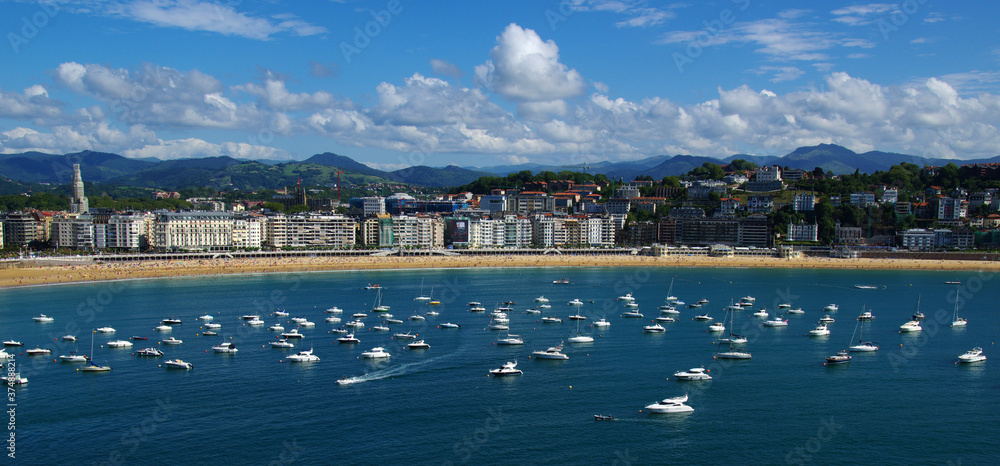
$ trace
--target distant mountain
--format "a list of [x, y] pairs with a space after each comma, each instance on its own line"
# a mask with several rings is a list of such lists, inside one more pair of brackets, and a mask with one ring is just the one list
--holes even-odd
[[403, 183], [435, 187], [444, 187], [464, 185], [473, 181], [483, 176], [489, 176], [493, 174], [487, 172], [470, 170], [453, 165], [450, 165], [444, 168], [436, 168], [424, 166], [416, 166], [398, 170], [388, 173], [389, 178]]
[[115, 154], [89, 151], [60, 155], [33, 152], [0, 155], [0, 174], [14, 180], [28, 182], [69, 184], [72, 178], [72, 165], [77, 163], [81, 164], [81, 173], [85, 180], [95, 182], [105, 182], [118, 177], [153, 167], [155, 163], [123, 157]]

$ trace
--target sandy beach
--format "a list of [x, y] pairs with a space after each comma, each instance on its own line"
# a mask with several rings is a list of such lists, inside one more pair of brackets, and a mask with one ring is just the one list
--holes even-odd
[[152, 261], [137, 263], [116, 263], [12, 268], [0, 270], [0, 288], [76, 282], [147, 278], [180, 277], [261, 273], [280, 273], [310, 271], [346, 270], [492, 267], [757, 267], [908, 270], [946, 270], [957, 271], [1000, 270], [1000, 262], [988, 261], [943, 261], [931, 260], [802, 258], [677, 256], [657, 257], [646, 256], [521, 255], [491, 256], [352, 257], [329, 257], [262, 259], [235, 259]]

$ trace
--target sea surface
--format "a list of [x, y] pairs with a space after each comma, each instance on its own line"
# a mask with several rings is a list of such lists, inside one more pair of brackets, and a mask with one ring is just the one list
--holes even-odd
[[[974, 272], [852, 271], [793, 269], [539, 268], [338, 272], [160, 279], [10, 289], [0, 292], [0, 339], [23, 341], [11, 361], [30, 382], [7, 393], [15, 459], [25, 464], [801, 464], [996, 464], [1000, 454], [1000, 349], [995, 344], [1000, 326], [1000, 275]], [[736, 331], [749, 337], [750, 361], [714, 360], [716, 335], [693, 316], [703, 313], [722, 320], [729, 302], [749, 295], [773, 314], [785, 302], [806, 312], [790, 316], [787, 328], [764, 328], [748, 309], [735, 314]], [[514, 301], [510, 332], [524, 337], [524, 346], [496, 346], [499, 331], [488, 331], [489, 313], [469, 313], [471, 300], [491, 310], [504, 301]], [[855, 353], [851, 364], [824, 367], [824, 358], [850, 345], [863, 308], [877, 317], [864, 327], [864, 338], [881, 344], [878, 353]], [[566, 361], [537, 360], [530, 356], [578, 333], [568, 300], [582, 299], [581, 313], [589, 317], [580, 330], [595, 336], [594, 344], [565, 344]], [[342, 307], [344, 323], [356, 312], [368, 312], [358, 345], [339, 345], [323, 310]], [[290, 317], [305, 317], [316, 324], [292, 350], [271, 349], [268, 326], [279, 321], [291, 330]], [[688, 303], [709, 300], [701, 310], [678, 306], [681, 313], [662, 335], [642, 333], [670, 292]], [[94, 361], [113, 367], [109, 373], [80, 373], [77, 365], [54, 361], [73, 349], [90, 355], [92, 335]], [[383, 333], [370, 330], [381, 319], [371, 311], [377, 294], [365, 285], [382, 285], [382, 301], [402, 323]], [[651, 415], [642, 408], [659, 400], [686, 394], [692, 414]], [[829, 337], [806, 336], [831, 302], [839, 305]], [[897, 329], [914, 313], [918, 300], [927, 318], [920, 334], [900, 334]], [[672, 373], [701, 366], [710, 370], [711, 382], [679, 382]], [[432, 348], [410, 351], [392, 333], [417, 332]], [[957, 356], [979, 345], [990, 359], [977, 365], [956, 364]], [[632, 292], [645, 318], [623, 318], [622, 294]], [[488, 371], [515, 359], [524, 376], [495, 378]], [[290, 364], [285, 356], [311, 347], [322, 361]], [[198, 317], [207, 313], [222, 325], [219, 336], [205, 336]], [[361, 352], [383, 345], [392, 357], [378, 362], [361, 359]], [[169, 370], [160, 365], [173, 357], [194, 363], [193, 371]], [[130, 349], [106, 348], [108, 340], [145, 336]], [[160, 320], [171, 316], [184, 320], [170, 332], [154, 332]], [[161, 358], [140, 358], [133, 351], [155, 345], [167, 354]], [[968, 328], [950, 328], [956, 297]], [[236, 355], [214, 354], [209, 348], [224, 341], [237, 345]], [[542, 294], [551, 301], [542, 314], [524, 314]], [[260, 314], [266, 326], [246, 327], [241, 315]], [[53, 349], [51, 356], [27, 356], [21, 352], [37, 346]], [[420, 293], [441, 301], [436, 307], [413, 301]], [[433, 309], [441, 314], [418, 322], [407, 318]], [[604, 316], [612, 323], [607, 329], [591, 329], [590, 323]], [[180, 346], [158, 345], [168, 335], [184, 340]], [[31, 321], [40, 312], [56, 318], [46, 325]], [[541, 324], [547, 314], [564, 318], [563, 324]], [[92, 334], [92, 328], [114, 326], [116, 334]], [[615, 415], [616, 421], [594, 421], [594, 414]], [[69, 332], [80, 338], [75, 344], [59, 340]], [[459, 329], [438, 328], [444, 321], [461, 324]], [[288, 317], [272, 317], [277, 308], [291, 313]]]

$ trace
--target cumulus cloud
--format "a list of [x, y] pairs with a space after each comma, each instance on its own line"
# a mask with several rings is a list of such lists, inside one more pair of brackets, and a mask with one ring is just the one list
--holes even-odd
[[436, 74], [449, 76], [455, 78], [459, 78], [463, 76], [461, 69], [457, 66], [449, 62], [438, 59], [431, 59], [430, 62], [433, 72]]
[[301, 36], [309, 36], [328, 32], [324, 27], [313, 25], [287, 14], [276, 15], [270, 18], [256, 17], [237, 11], [233, 6], [218, 2], [208, 2], [196, 0], [143, 0], [128, 2], [112, 2], [96, 3], [84, 11], [92, 13], [112, 16], [163, 27], [173, 27], [196, 31], [204, 31], [259, 40], [267, 40], [278, 34], [291, 34]]
[[543, 41], [534, 30], [522, 28], [512, 22], [497, 39], [497, 44], [490, 53], [491, 59], [475, 68], [476, 77], [484, 86], [509, 100], [527, 102], [560, 99], [581, 95], [586, 87], [584, 79], [575, 69], [570, 69], [559, 61], [559, 49], [553, 40]]

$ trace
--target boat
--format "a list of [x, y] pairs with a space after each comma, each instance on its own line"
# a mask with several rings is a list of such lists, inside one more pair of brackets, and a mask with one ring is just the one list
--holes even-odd
[[627, 311], [622, 314], [623, 317], [632, 318], [641, 318], [645, 316], [637, 310], [636, 309], [632, 309]]
[[496, 345], [507, 346], [523, 345], [523, 339], [518, 335], [513, 335], [508, 333], [504, 338], [498, 338]]
[[485, 308], [480, 305], [476, 305], [469, 308], [469, 312], [485, 312], [486, 310]]
[[381, 285], [377, 284], [373, 284], [369, 283], [364, 288], [364, 289], [369, 290], [377, 290], [381, 289]]
[[762, 325], [766, 327], [783, 327], [788, 326], [788, 320], [782, 320], [779, 316], [772, 319], [765, 321]]
[[28, 383], [28, 378], [24, 377], [19, 373], [9, 373], [3, 377], [4, 382], [9, 386], [14, 386], [23, 385]]
[[[315, 327], [315, 323], [307, 320], [298, 323], [298, 326], [302, 328], [311, 328]], [[260, 324], [263, 324], [263, 321], [260, 321]]]
[[538, 309], [550, 309], [551, 307], [551, 305], [549, 304], [542, 304], [538, 306]]
[[557, 317], [551, 316], [546, 316], [540, 320], [544, 323], [562, 323], [563, 321], [562, 319]]
[[323, 320], [328, 323], [334, 324], [339, 323], [341, 322], [341, 318], [333, 316], [332, 316], [324, 318], [326, 319]]
[[84, 362], [88, 361], [87, 356], [78, 354], [74, 351], [66, 355], [60, 355], [59, 358], [62, 362]]
[[756, 299], [754, 298], [756, 297], [750, 296], [749, 295], [747, 296], [740, 298], [740, 302], [747, 303], [754, 303]]
[[708, 374], [708, 370], [702, 367], [697, 368], [693, 368], [686, 371], [680, 371], [673, 374], [673, 376], [679, 380], [689, 381], [710, 380], [713, 378]]
[[144, 341], [148, 340], [148, 337], [138, 336], [132, 336], [131, 339], [135, 341]]
[[857, 289], [868, 290], [873, 290], [877, 289], [877, 287], [873, 285], [869, 285], [857, 284], [853, 286]]
[[219, 334], [216, 332], [211, 330], [207, 330], [207, 331], [202, 332], [202, 336], [216, 336]]
[[403, 321], [399, 319], [391, 318], [386, 318], [385, 322], [387, 323], [394, 324], [399, 324], [403, 323]]
[[643, 332], [646, 333], [663, 333], [665, 332], [665, 328], [657, 323], [658, 324], [648, 325], [643, 327]]
[[6, 352], [5, 349], [0, 348], [0, 360], [6, 360], [13, 356], [12, 354]]
[[951, 327], [965, 327], [967, 324], [967, 320], [958, 316], [959, 298], [961, 294], [960, 292], [956, 292], [955, 302], [954, 313], [953, 321], [951, 323]]
[[441, 313], [431, 310], [433, 311], [428, 311], [423, 314], [426, 316], [430, 316], [432, 317], [441, 315], [439, 314]]
[[208, 323], [204, 325], [204, 328], [211, 329], [217, 329], [221, 328], [221, 324], [215, 323]]
[[193, 364], [189, 362], [186, 362], [180, 359], [174, 359], [172, 360], [168, 360], [163, 363], [165, 367], [169, 368], [182, 369], [188, 370], [193, 369]]
[[556, 284], [569, 284], [570, 282], [568, 278], [566, 278], [562, 279], [555, 280], [551, 283]]
[[672, 278], [671, 281], [665, 301], [668, 303], [675, 303], [678, 299], [677, 297], [672, 295], [672, 289], [674, 281], [674, 278]]
[[276, 323], [276, 324], [269, 327], [268, 328], [269, 331], [273, 331], [280, 332], [285, 330], [285, 329], [280, 323]]
[[362, 328], [365, 326], [363, 322], [356, 320], [352, 320], [344, 324], [345, 326], [355, 328]]
[[870, 321], [875, 319], [875, 317], [872, 313], [871, 311], [863, 311], [858, 317], [859, 322], [860, 321]]
[[582, 320], [580, 319], [575, 319], [577, 322], [577, 328], [576, 335], [567, 339], [568, 342], [573, 343], [590, 343], [594, 342], [594, 338], [592, 336], [582, 333], [580, 327]]
[[211, 315], [206, 314], [206, 315], [199, 316], [198, 319], [204, 321], [211, 321], [215, 318]]
[[321, 361], [319, 357], [313, 354], [313, 350], [311, 349], [309, 350], [303, 350], [296, 354], [287, 356], [287, 360], [294, 362], [316, 362]]
[[710, 332], [722, 332], [726, 330], [726, 327], [725, 322], [716, 322], [711, 324], [708, 328], [709, 333]]
[[961, 283], [961, 281], [946, 281], [943, 283], [948, 284], [960, 285]]
[[507, 376], [522, 375], [523, 371], [516, 368], [518, 362], [507, 362], [500, 368], [490, 370], [490, 374], [498, 377], [503, 376]]
[[[849, 347], [848, 350], [851, 352], [873, 352], [878, 350], [879, 346], [872, 342], [863, 340], [863, 329], [865, 320], [859, 320], [856, 326], [855, 332], [860, 329], [861, 333], [859, 335], [858, 343]], [[854, 342], [854, 335], [852, 334], [851, 342]]]
[[435, 300], [431, 300], [433, 301], [428, 302], [428, 304], [433, 306], [434, 305], [440, 305], [440, 301]]
[[459, 324], [448, 322], [446, 322], [438, 325], [441, 328], [459, 328], [461, 327]]
[[337, 342], [341, 344], [356, 344], [361, 342], [353, 333], [347, 333], [343, 337], [337, 338]]
[[241, 316], [242, 321], [243, 320], [248, 320], [259, 319], [260, 315], [248, 314]]
[[701, 314], [703, 315], [698, 315], [693, 318], [693, 320], [700, 321], [710, 321], [714, 319], [707, 314]]
[[826, 323], [820, 323], [817, 327], [809, 331], [809, 336], [825, 336], [830, 335], [830, 331]]
[[691, 303], [693, 304], [689, 304], [688, 307], [690, 309], [697, 309], [702, 307], [702, 304], [696, 303]]
[[170, 331], [174, 328], [173, 327], [169, 325], [160, 325], [154, 328], [155, 331], [163, 332], [167, 332]]
[[178, 345], [183, 343], [183, 340], [178, 339], [174, 337], [170, 337], [161, 341], [162, 345]]
[[426, 320], [424, 316], [420, 315], [412, 315], [407, 319], [414, 321], [422, 321]]
[[215, 346], [214, 345], [211, 349], [216, 353], [231, 354], [235, 354], [238, 350], [233, 343], [229, 342], [225, 342], [219, 345]]
[[635, 298], [633, 297], [632, 293], [627, 293], [626, 295], [620, 296], [616, 299], [626, 302], [634, 302]]
[[630, 309], [634, 309], [639, 307], [639, 304], [634, 302], [628, 302], [630, 303], [626, 303], [623, 307]]
[[[87, 365], [78, 369], [78, 370], [82, 372], [106, 372], [111, 370], [111, 366], [101, 365], [97, 364], [93, 362], [92, 358], [86, 358]], [[94, 335], [97, 331], [95, 330], [92, 334], [91, 350], [91, 354], [93, 354]], [[107, 331], [102, 333], [108, 333]]]
[[959, 356], [958, 358], [960, 363], [973, 363], [985, 361], [987, 359], [985, 355], [982, 355], [983, 351], [981, 347], [976, 347]]
[[575, 315], [570, 315], [569, 318], [571, 320], [576, 320], [578, 321], [587, 320], [587, 317], [579, 314], [573, 314]]
[[407, 344], [408, 349], [429, 349], [431, 345], [427, 344], [424, 340], [417, 340]]
[[40, 314], [39, 316], [33, 317], [33, 321], [39, 323], [46, 323], [53, 322], [54, 320], [55, 319], [44, 314]]
[[111, 327], [107, 326], [105, 327], [97, 328], [95, 331], [98, 333], [115, 333], [116, 330]]
[[293, 348], [294, 344], [287, 341], [287, 339], [282, 338], [275, 341], [269, 343], [272, 348]]
[[334, 306], [325, 310], [324, 312], [330, 314], [342, 314], [343, 310], [338, 307]]
[[567, 303], [567, 305], [572, 306], [582, 306], [584, 303], [580, 300], [576, 298]]
[[659, 309], [661, 314], [679, 314], [679, 310], [678, 312], [675, 307], [671, 305], [662, 305], [657, 308]]
[[818, 320], [820, 321], [819, 322], [826, 324], [835, 322], [835, 319], [827, 315]]
[[491, 324], [488, 326], [489, 330], [509, 330], [509, 326], [505, 324], [495, 322]]
[[789, 314], [804, 314], [804, 311], [800, 308], [793, 308], [795, 309], [790, 309], [786, 312]]
[[258, 318], [259, 319], [252, 319], [248, 321], [246, 321], [246, 324], [252, 326], [260, 326], [265, 324], [266, 323], [262, 320]]
[[149, 347], [138, 350], [135, 353], [136, 356], [140, 356], [159, 357], [164, 355], [163, 351], [153, 347]]
[[616, 418], [612, 415], [606, 415], [596, 414], [594, 415], [595, 421], [612, 421]]
[[26, 351], [26, 354], [31, 355], [46, 355], [51, 354], [51, 350], [46, 348], [45, 348], [35, 347], [37, 348], [30, 349]]
[[74, 342], [78, 340], [76, 336], [74, 335], [65, 335], [61, 337], [63, 341], [70, 341]]
[[[735, 311], [728, 311], [724, 321], [728, 320], [729, 337], [719, 339], [719, 346], [714, 357], [718, 359], [727, 359], [742, 360], [751, 359], [752, 355], [750, 352], [733, 348], [734, 345], [747, 343], [747, 338], [732, 333], [733, 331], [735, 316]], [[727, 349], [723, 351], [722, 345], [727, 345]]]
[[781, 310], [782, 309], [789, 309], [791, 308], [791, 304], [789, 303], [782, 303], [777, 306], [777, 309]]
[[389, 327], [382, 325], [376, 325], [372, 327], [371, 328], [372, 331], [391, 331], [390, 327]]
[[170, 318], [162, 320], [160, 324], [169, 325], [177, 325], [182, 324], [182, 320], [174, 318], [171, 316]]
[[702, 305], [710, 303], [708, 302], [710, 301], [706, 298], [702, 298], [696, 303]]
[[654, 414], [668, 414], [693, 412], [695, 409], [683, 403], [688, 402], [688, 396], [686, 395], [680, 397], [668, 398], [647, 406], [644, 408]]
[[285, 317], [289, 316], [289, 313], [286, 311], [276, 310], [278, 311], [272, 312], [273, 316], [278, 317]]
[[827, 304], [823, 309], [823, 311], [828, 312], [835, 312], [839, 310], [839, 306], [836, 304]]
[[547, 303], [550, 301], [549, 299], [544, 297], [545, 296], [540, 296], [536, 298], [535, 297], [534, 302], [541, 303]]
[[922, 331], [922, 327], [918, 320], [910, 320], [900, 326], [899, 331], [901, 333], [906, 333], [917, 332]]
[[[368, 314], [364, 313], [356, 313], [352, 315], [352, 318], [357, 319], [363, 319], [368, 317]], [[308, 320], [307, 319], [300, 317], [296, 317], [291, 319], [292, 322], [297, 323], [304, 321]]]
[[416, 338], [416, 335], [415, 335], [408, 332], [404, 333], [396, 333], [394, 334], [394, 338], [402, 340], [412, 340]]
[[428, 296], [424, 296], [422, 293], [423, 285], [423, 279], [421, 282], [420, 294], [418, 294], [418, 296], [414, 298], [414, 301], [421, 302], [427, 302], [431, 301], [432, 298]]
[[826, 357], [825, 365], [833, 365], [849, 363], [853, 357], [845, 350], [840, 350], [837, 354]]
[[608, 327], [612, 324], [604, 318], [602, 318], [591, 324], [595, 327], [599, 328]]
[[113, 348], [123, 348], [132, 347], [133, 343], [127, 340], [114, 340], [106, 343], [107, 346]]
[[390, 354], [382, 347], [375, 347], [370, 350], [366, 352], [361, 353], [362, 357], [366, 359], [380, 359], [389, 358]]
[[375, 302], [372, 309], [373, 312], [388, 312], [390, 309], [390, 307], [381, 303], [382, 295], [382, 289], [380, 286], [377, 290]]
[[299, 330], [297, 329], [292, 329], [291, 331], [285, 332], [280, 333], [280, 336], [287, 339], [290, 338], [302, 338], [305, 336], [297, 331]]
[[3, 341], [3, 345], [6, 346], [23, 346], [23, 343], [19, 341], [11, 339], [12, 340], [9, 340]]
[[538, 359], [552, 359], [565, 360], [569, 359], [568, 355], [561, 352], [563, 347], [561, 342], [560, 345], [555, 347], [551, 347], [543, 351], [539, 350], [537, 351], [533, 351], [532, 354]]
[[468, 307], [477, 307], [482, 305], [482, 303], [477, 301], [469, 301], [471, 302], [467, 303]]
[[761, 318], [765, 318], [769, 316], [769, 313], [765, 310], [767, 309], [761, 309], [753, 313], [753, 316]]
[[672, 323], [676, 321], [675, 318], [668, 316], [659, 316], [655, 318], [655, 321], [659, 323]]

